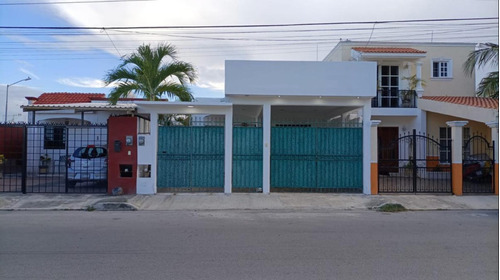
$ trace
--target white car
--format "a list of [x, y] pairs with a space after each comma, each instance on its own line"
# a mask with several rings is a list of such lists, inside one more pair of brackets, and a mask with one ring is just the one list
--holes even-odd
[[107, 179], [107, 149], [103, 147], [97, 147], [93, 145], [87, 145], [89, 146], [77, 148], [68, 160], [68, 178], [69, 186], [74, 187], [79, 182], [85, 182], [98, 181], [105, 182]]

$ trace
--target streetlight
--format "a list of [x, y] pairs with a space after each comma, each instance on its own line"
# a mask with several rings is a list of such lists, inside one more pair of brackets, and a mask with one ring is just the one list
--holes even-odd
[[29, 76], [25, 79], [23, 79], [11, 84], [8, 84], [6, 88], [6, 97], [5, 114], [5, 123], [7, 123], [7, 118], [8, 102], [8, 95], [9, 87], [16, 84], [24, 81], [28, 81], [32, 79]]

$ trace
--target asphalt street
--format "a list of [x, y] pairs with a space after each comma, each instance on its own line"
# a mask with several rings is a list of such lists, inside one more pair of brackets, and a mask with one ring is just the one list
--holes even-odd
[[0, 279], [382, 279], [499, 279], [498, 211], [414, 211], [390, 214], [372, 211], [257, 211], [225, 210], [221, 211], [145, 211], [123, 212], [45, 211], [0, 211]]

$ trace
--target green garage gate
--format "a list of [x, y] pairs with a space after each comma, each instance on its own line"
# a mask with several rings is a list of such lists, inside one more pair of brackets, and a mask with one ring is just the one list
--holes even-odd
[[296, 126], [292, 125], [276, 126], [272, 127], [271, 136], [271, 191], [294, 191], [317, 192], [351, 192], [360, 193], [363, 189], [363, 160], [362, 145], [363, 139], [362, 124], [351, 124], [347, 127], [328, 127], [324, 125], [304, 125]]
[[158, 148], [157, 161], [158, 165], [157, 182], [158, 191], [186, 191], [223, 192], [224, 188], [224, 126], [160, 126], [158, 129]]

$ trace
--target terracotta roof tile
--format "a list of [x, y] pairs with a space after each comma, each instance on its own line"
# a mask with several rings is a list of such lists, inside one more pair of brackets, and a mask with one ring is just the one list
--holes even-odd
[[404, 48], [384, 47], [354, 47], [351, 49], [358, 51], [358, 52], [371, 53], [406, 53], [419, 54], [423, 54], [427, 51], [423, 51], [412, 48]]
[[498, 99], [491, 98], [477, 97], [471, 97], [451, 96], [425, 96], [421, 99], [431, 100], [441, 102], [451, 103], [456, 104], [476, 107], [490, 109], [498, 109], [499, 104]]
[[82, 103], [90, 103], [92, 99], [101, 98], [105, 98], [105, 94], [101, 93], [75, 93], [60, 92], [56, 93], [44, 93], [38, 97], [36, 101], [32, 104], [61, 104]]

